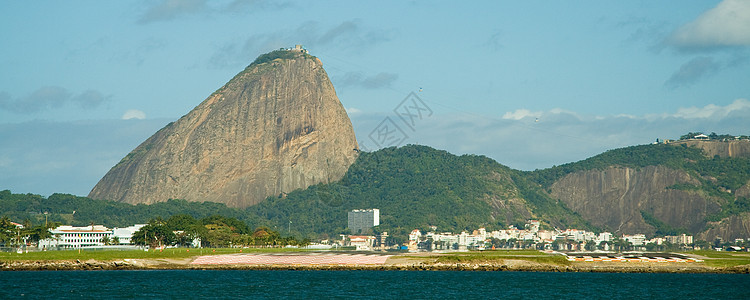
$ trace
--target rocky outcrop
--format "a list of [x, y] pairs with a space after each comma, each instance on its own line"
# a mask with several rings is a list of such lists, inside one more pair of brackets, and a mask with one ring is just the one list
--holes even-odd
[[726, 242], [733, 242], [736, 238], [748, 239], [747, 233], [750, 233], [750, 212], [745, 212], [738, 215], [733, 215], [716, 222], [710, 222], [706, 225], [708, 229], [701, 233], [696, 237], [701, 240], [712, 242], [718, 237], [723, 239]]
[[564, 202], [567, 206], [597, 227], [620, 234], [643, 233], [651, 235], [656, 229], [643, 218], [644, 212], [674, 228], [683, 228], [691, 232], [697, 233], [704, 229], [706, 216], [714, 214], [720, 210], [720, 206], [712, 199], [693, 190], [678, 189], [672, 188], [677, 184], [699, 186], [700, 182], [684, 171], [676, 170], [663, 166], [650, 166], [637, 169], [614, 166], [599, 170], [591, 170], [571, 173], [551, 185], [551, 196]]
[[747, 158], [750, 157], [750, 141], [746, 140], [732, 140], [728, 141], [708, 140], [680, 140], [682, 141], [671, 142], [676, 145], [684, 144], [689, 147], [694, 147], [702, 149], [705, 155], [709, 157], [713, 157], [717, 155], [721, 157], [743, 157]]
[[89, 194], [90, 198], [112, 200], [134, 204], [141, 203], [149, 204], [173, 199], [220, 202], [233, 207], [247, 207], [258, 203], [269, 196], [275, 196], [312, 185], [339, 180], [356, 159], [358, 148], [351, 123], [319, 59], [300, 51], [292, 50], [275, 59], [252, 64], [186, 115], [158, 131], [125, 157], [105, 175]]

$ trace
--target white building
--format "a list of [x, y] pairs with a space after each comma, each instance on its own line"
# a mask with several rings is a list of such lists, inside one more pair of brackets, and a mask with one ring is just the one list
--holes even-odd
[[370, 231], [372, 227], [379, 225], [379, 209], [359, 209], [348, 212], [348, 227], [351, 233], [357, 234], [364, 233]]
[[112, 230], [100, 225], [87, 226], [83, 227], [77, 227], [66, 225], [64, 225], [50, 230], [52, 238], [39, 241], [39, 247], [46, 249], [55, 248], [72, 249], [85, 247], [104, 246], [102, 239], [106, 237], [111, 240], [113, 234]]
[[631, 243], [634, 246], [642, 246], [645, 244], [646, 238], [644, 234], [637, 234], [633, 235], [623, 235], [622, 238], [627, 241]]
[[357, 236], [351, 235], [353, 236], [348, 236], [346, 243], [348, 246], [352, 246], [356, 247], [356, 250], [361, 251], [369, 251], [373, 250], [374, 245], [376, 238], [375, 236]]
[[139, 230], [147, 224], [137, 224], [135, 225], [124, 228], [116, 228], [112, 229], [113, 233], [112, 239], [117, 238], [119, 241], [119, 245], [130, 245], [133, 234]]
[[595, 241], [596, 241], [598, 245], [600, 243], [603, 242], [608, 242], [612, 241], [613, 236], [612, 233], [607, 232], [603, 232], [599, 234]]
[[674, 236], [665, 236], [665, 239], [669, 242], [673, 244], [682, 245], [688, 245], [693, 243], [693, 236], [684, 234], [680, 234], [682, 235]]
[[131, 245], [132, 235], [146, 224], [138, 224], [124, 228], [118, 228], [110, 229], [101, 225], [78, 227], [67, 225], [60, 226], [49, 230], [53, 237], [39, 241], [39, 248], [48, 249], [74, 249], [88, 247], [97, 247], [106, 246], [102, 240], [106, 237], [111, 245], [117, 239], [119, 245]]

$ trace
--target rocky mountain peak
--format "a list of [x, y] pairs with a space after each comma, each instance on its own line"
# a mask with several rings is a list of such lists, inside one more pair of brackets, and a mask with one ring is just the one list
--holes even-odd
[[90, 198], [149, 204], [174, 199], [220, 202], [233, 207], [247, 207], [258, 203], [269, 196], [275, 196], [312, 185], [339, 180], [358, 156], [358, 148], [351, 123], [319, 59], [301, 49], [276, 50], [263, 55], [183, 117], [161, 129], [131, 152], [109, 171], [91, 191]]

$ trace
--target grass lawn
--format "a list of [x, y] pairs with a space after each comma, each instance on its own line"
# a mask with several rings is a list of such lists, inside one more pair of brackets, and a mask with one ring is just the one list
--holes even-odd
[[169, 248], [171, 249], [145, 251], [139, 250], [76, 250], [54, 251], [32, 252], [20, 254], [14, 253], [0, 252], [0, 261], [35, 260], [87, 260], [92, 259], [102, 261], [108, 261], [126, 259], [150, 259], [173, 258], [186, 258], [195, 256], [208, 255], [238, 253], [258, 253], [306, 251], [301, 249], [289, 248], [219, 248], [215, 249], [209, 248], [198, 249], [194, 248], [189, 249], [185, 248]]
[[566, 258], [560, 255], [553, 255], [534, 250], [493, 250], [491, 251], [486, 251], [476, 252], [478, 251], [452, 253], [441, 255], [436, 257], [436, 262], [443, 263], [500, 263], [504, 260], [508, 259], [530, 261], [544, 264], [565, 265], [569, 265], [570, 263]]
[[685, 252], [688, 254], [693, 254], [703, 256], [709, 259], [704, 260], [706, 265], [714, 267], [729, 267], [750, 264], [750, 253], [744, 252], [727, 252], [719, 251], [704, 250], [696, 251]]

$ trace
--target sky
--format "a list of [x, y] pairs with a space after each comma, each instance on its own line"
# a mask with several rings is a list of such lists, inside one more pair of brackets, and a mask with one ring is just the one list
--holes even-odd
[[611, 149], [650, 143], [658, 139], [675, 139], [689, 132], [750, 135], [750, 0], [639, 1], [387, 1], [294, 1], [236, 0], [8, 1], [0, 1], [0, 190], [46, 195], [64, 193], [85, 196], [113, 165], [153, 133], [187, 113], [263, 53], [300, 44], [320, 59], [352, 121], [360, 148], [370, 151], [383, 147], [410, 144], [426, 145], [453, 153], [484, 155], [515, 169], [533, 170], [581, 160]]

